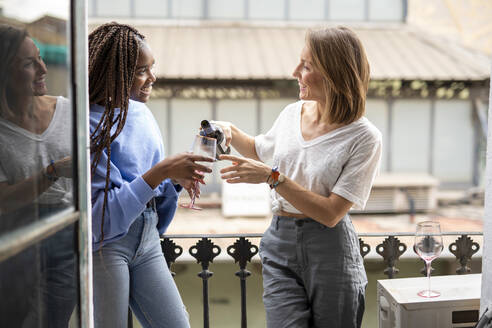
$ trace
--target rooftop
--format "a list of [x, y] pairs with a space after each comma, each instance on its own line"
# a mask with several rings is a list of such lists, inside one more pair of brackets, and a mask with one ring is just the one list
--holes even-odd
[[[273, 25], [269, 26], [236, 24], [203, 24], [187, 25], [141, 23], [133, 25], [146, 36], [157, 60], [156, 69], [158, 77], [170, 79], [241, 79], [263, 79], [278, 80], [291, 79], [291, 74], [298, 61], [303, 44], [307, 26], [290, 25], [286, 26]], [[474, 81], [487, 80], [490, 76], [490, 58], [474, 50], [469, 49], [457, 43], [434, 36], [427, 32], [404, 24], [378, 26], [364, 25], [352, 27], [364, 44], [371, 67], [371, 79], [380, 80], [395, 79], [410, 80], [447, 81], [451, 80], [466, 81]]]

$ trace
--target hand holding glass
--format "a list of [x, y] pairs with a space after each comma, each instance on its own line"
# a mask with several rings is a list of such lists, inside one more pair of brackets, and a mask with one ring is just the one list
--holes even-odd
[[[206, 136], [196, 135], [192, 146], [191, 153], [198, 155], [202, 155], [210, 157], [215, 159], [216, 155], [216, 139], [207, 137]], [[197, 210], [201, 210], [202, 208], [195, 206], [195, 201], [197, 193], [199, 189], [199, 181], [195, 179], [190, 203], [180, 204], [180, 207], [185, 208]], [[211, 168], [213, 163], [214, 162], [200, 162], [200, 164], [204, 165]]]
[[430, 278], [431, 262], [440, 255], [443, 248], [443, 243], [440, 225], [438, 222], [429, 221], [425, 221], [417, 224], [415, 236], [415, 252], [425, 261], [428, 280], [428, 289], [420, 291], [417, 295], [427, 298], [431, 298], [440, 296], [439, 292], [430, 290]]

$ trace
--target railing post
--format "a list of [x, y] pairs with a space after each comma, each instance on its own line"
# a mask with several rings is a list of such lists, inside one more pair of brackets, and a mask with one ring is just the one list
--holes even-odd
[[456, 271], [457, 274], [466, 274], [472, 271], [467, 265], [468, 261], [471, 260], [472, 255], [476, 253], [480, 248], [479, 244], [475, 242], [469, 237], [463, 234], [453, 243], [449, 245], [449, 251], [454, 254], [457, 259], [460, 263], [460, 267]]
[[366, 244], [362, 239], [363, 238], [359, 238], [360, 253], [363, 259], [369, 253], [371, 248], [370, 245]]
[[189, 249], [190, 254], [197, 259], [197, 263], [201, 263], [202, 271], [197, 275], [202, 278], [203, 286], [203, 301], [204, 307], [203, 312], [204, 328], [209, 328], [209, 314], [208, 291], [208, 279], [214, 274], [208, 270], [209, 264], [216, 256], [220, 254], [221, 250], [219, 246], [215, 245], [210, 239], [206, 238], [202, 238], [197, 244]]
[[175, 244], [170, 238], [164, 237], [164, 238], [161, 242], [161, 248], [165, 258], [168, 267], [173, 277], [175, 276], [175, 273], [171, 271], [171, 266], [181, 254], [182, 254], [183, 250], [181, 246]]
[[395, 267], [395, 263], [404, 252], [406, 251], [407, 247], [405, 244], [400, 242], [399, 239], [393, 236], [389, 236], [384, 240], [382, 244], [377, 245], [376, 250], [377, 253], [382, 256], [384, 260], [388, 266], [384, 271], [384, 275], [385, 273], [391, 280], [399, 271], [399, 269]]
[[230, 256], [234, 258], [235, 262], [239, 262], [240, 270], [234, 274], [240, 278], [241, 298], [241, 328], [246, 328], [247, 326], [246, 296], [246, 279], [251, 273], [246, 269], [246, 265], [248, 261], [250, 262], [252, 257], [258, 253], [258, 246], [251, 244], [251, 242], [244, 237], [240, 237], [235, 243], [227, 248], [227, 252]]

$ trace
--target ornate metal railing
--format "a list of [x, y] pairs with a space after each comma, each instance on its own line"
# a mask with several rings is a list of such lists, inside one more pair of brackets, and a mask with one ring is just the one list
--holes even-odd
[[[215, 239], [232, 238], [236, 241], [227, 247], [227, 254], [232, 257], [239, 266], [239, 271], [235, 272], [240, 281], [241, 303], [241, 328], [247, 328], [246, 301], [246, 279], [251, 274], [246, 268], [247, 262], [251, 262], [252, 257], [258, 253], [258, 246], [251, 242], [250, 239], [258, 240], [263, 236], [259, 232], [250, 234], [200, 234], [166, 235], [162, 237], [161, 244], [168, 266], [172, 270], [171, 266], [183, 252], [183, 248], [174, 242], [175, 240], [184, 239], [198, 239], [197, 243], [189, 248], [189, 254], [196, 259], [197, 263], [201, 264], [202, 271], [197, 274], [202, 279], [203, 291], [203, 320], [205, 328], [209, 328], [208, 280], [213, 276], [213, 272], [209, 271], [209, 264], [222, 252], [221, 248], [211, 240]], [[371, 246], [363, 240], [370, 238], [385, 238], [375, 247], [375, 251], [386, 265], [384, 272], [391, 280], [399, 271], [396, 265], [401, 256], [408, 251], [408, 246], [398, 239], [404, 237], [414, 237], [412, 233], [359, 233], [360, 253], [364, 259], [371, 251]], [[480, 245], [469, 236], [482, 236], [482, 232], [445, 232], [442, 237], [459, 236], [456, 240], [448, 245], [449, 252], [455, 256], [459, 263], [456, 274], [466, 274], [472, 272], [468, 264], [474, 254], [480, 249]], [[424, 268], [420, 273], [425, 274]]]

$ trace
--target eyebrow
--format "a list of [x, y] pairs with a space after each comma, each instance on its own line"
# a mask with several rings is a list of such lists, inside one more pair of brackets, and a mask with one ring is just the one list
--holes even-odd
[[[142, 65], [141, 66], [137, 66], [137, 69], [149, 67], [149, 66], [149, 65]], [[152, 65], [150, 65], [151, 66], [154, 66], [155, 65], [155, 61]]]
[[38, 57], [31, 56], [28, 56], [24, 57], [17, 57], [17, 59], [21, 61], [26, 60], [34, 60]]
[[34, 60], [38, 58], [39, 57], [41, 57], [40, 52], [39, 48], [38, 50], [37, 48], [36, 55], [34, 56], [30, 56], [20, 57], [16, 57], [21, 60], [26, 60], [26, 59], [30, 60]]

